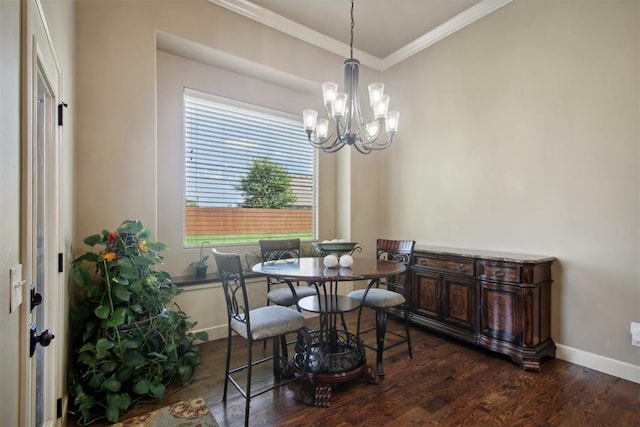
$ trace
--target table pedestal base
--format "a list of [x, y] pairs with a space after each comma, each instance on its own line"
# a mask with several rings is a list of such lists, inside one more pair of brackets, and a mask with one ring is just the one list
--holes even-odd
[[360, 378], [366, 378], [369, 383], [377, 384], [379, 380], [375, 371], [366, 365], [365, 348], [357, 336], [346, 331], [331, 329], [327, 340], [326, 331], [318, 330], [314, 331], [306, 328], [299, 331], [296, 346], [296, 354], [294, 358], [294, 365], [297, 371], [302, 375], [300, 392], [302, 400], [305, 404], [322, 407], [329, 407], [333, 390], [337, 384]]
[[351, 380], [365, 377], [370, 384], [378, 384], [379, 379], [375, 371], [364, 364], [359, 367], [351, 371], [340, 374], [308, 374], [302, 379], [300, 389], [300, 395], [301, 399], [305, 404], [318, 407], [329, 407], [331, 400], [333, 391], [337, 384]]

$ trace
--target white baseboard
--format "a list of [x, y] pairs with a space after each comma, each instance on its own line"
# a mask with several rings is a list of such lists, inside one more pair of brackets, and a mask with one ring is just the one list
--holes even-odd
[[559, 344], [556, 344], [556, 358], [582, 366], [640, 384], [640, 366], [624, 362], [571, 347]]
[[206, 332], [208, 335], [208, 340], [211, 341], [228, 337], [228, 325], [225, 323], [224, 325], [220, 325], [206, 328], [198, 328], [190, 331], [194, 333], [201, 332]]

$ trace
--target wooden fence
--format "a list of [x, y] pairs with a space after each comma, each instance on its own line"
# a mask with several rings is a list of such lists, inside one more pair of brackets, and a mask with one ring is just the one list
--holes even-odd
[[251, 234], [298, 232], [310, 232], [313, 228], [312, 209], [268, 209], [246, 208], [185, 207], [185, 231], [187, 236], [204, 235]]

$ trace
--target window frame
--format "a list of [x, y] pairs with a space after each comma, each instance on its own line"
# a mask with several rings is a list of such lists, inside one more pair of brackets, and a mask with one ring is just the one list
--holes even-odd
[[[182, 222], [181, 239], [184, 249], [191, 249], [199, 247], [203, 243], [188, 244], [186, 228], [187, 220], [186, 216], [187, 184], [187, 155], [186, 151], [187, 137], [187, 118], [186, 105], [188, 98], [198, 103], [206, 105], [211, 105], [215, 108], [223, 109], [232, 113], [247, 114], [252, 116], [259, 120], [272, 121], [279, 121], [300, 127], [301, 139], [306, 141], [301, 119], [298, 115], [288, 112], [220, 96], [205, 92], [185, 87], [182, 96], [183, 128], [182, 148], [183, 162], [182, 176], [183, 180], [182, 189]], [[309, 240], [303, 239], [303, 242], [317, 240], [319, 232], [319, 184], [320, 180], [319, 173], [319, 158], [318, 151], [313, 148], [312, 152], [312, 207], [312, 236]], [[216, 243], [215, 246], [254, 246], [258, 244], [258, 240], [252, 241]]]

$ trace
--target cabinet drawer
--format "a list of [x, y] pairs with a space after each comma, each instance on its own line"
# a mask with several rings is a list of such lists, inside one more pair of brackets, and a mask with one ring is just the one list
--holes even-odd
[[482, 260], [477, 262], [477, 271], [479, 279], [497, 282], [504, 282], [517, 283], [521, 282], [521, 276], [522, 266], [518, 264], [505, 262], [483, 261]]
[[470, 276], [474, 276], [474, 263], [473, 259], [454, 257], [442, 257], [418, 254], [414, 256], [414, 266], [418, 268], [428, 268], [444, 272], [448, 272]]

